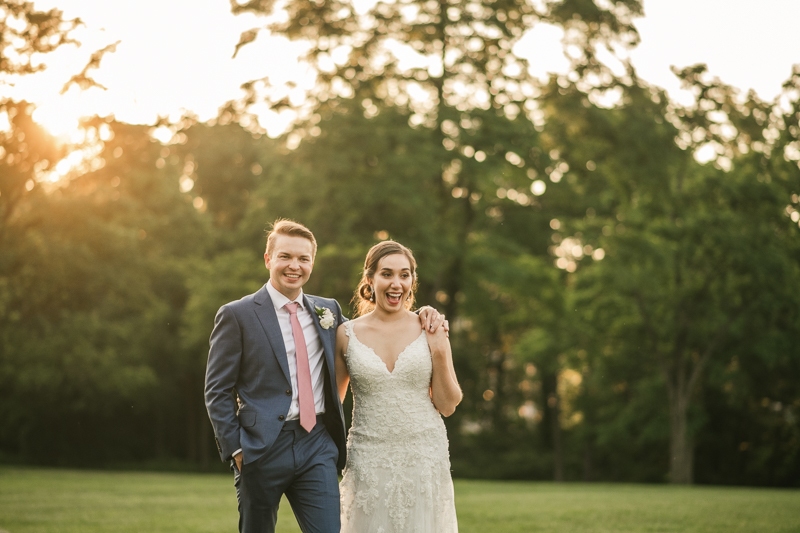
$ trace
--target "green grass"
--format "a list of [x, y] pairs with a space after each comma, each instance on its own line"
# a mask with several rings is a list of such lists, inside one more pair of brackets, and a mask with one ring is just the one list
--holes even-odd
[[[677, 487], [657, 485], [565, 484], [456, 480], [456, 502], [461, 533], [533, 533], [537, 532], [592, 533], [687, 532], [710, 533], [777, 533], [800, 532], [800, 490], [703, 487]], [[232, 476], [213, 474], [208, 475], [0, 468], [0, 530], [10, 533], [159, 533], [236, 531], [238, 518]], [[282, 533], [300, 532], [285, 500], [280, 512], [277, 532]]]
[[642, 532], [677, 533], [777, 533], [800, 532], [800, 491], [790, 490], [714, 487], [680, 487], [661, 485], [571, 484], [461, 481], [456, 483], [456, 502], [461, 532], [524, 533], [544, 532], [597, 533], [638, 533]]

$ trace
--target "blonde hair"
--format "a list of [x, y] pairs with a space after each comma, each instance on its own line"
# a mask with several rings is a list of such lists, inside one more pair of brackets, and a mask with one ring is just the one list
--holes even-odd
[[415, 292], [417, 288], [416, 262], [410, 249], [394, 241], [388, 240], [379, 243], [373, 246], [366, 255], [362, 277], [353, 296], [352, 302], [356, 307], [355, 316], [362, 316], [375, 309], [375, 303], [370, 300], [374, 295], [374, 291], [368, 280], [374, 277], [381, 259], [389, 255], [402, 254], [408, 259], [410, 265], [412, 280], [412, 285], [409, 297], [404, 304], [407, 309], [412, 309], [415, 298]]
[[266, 251], [267, 256], [271, 256], [274, 247], [276, 235], [280, 235], [300, 237], [307, 239], [312, 243], [312, 257], [316, 256], [317, 244], [314, 235], [308, 228], [303, 225], [288, 219], [277, 219], [273, 224], [267, 236]]

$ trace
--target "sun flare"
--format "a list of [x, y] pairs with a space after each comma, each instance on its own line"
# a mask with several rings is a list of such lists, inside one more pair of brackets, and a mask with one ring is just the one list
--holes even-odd
[[80, 125], [81, 116], [77, 115], [69, 106], [61, 105], [45, 105], [37, 108], [33, 113], [32, 117], [35, 122], [44, 128], [52, 135], [61, 141], [68, 144], [73, 144], [78, 143], [82, 139], [83, 135]]

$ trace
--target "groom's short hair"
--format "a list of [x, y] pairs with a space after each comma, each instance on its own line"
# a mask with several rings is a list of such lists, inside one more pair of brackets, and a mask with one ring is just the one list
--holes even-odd
[[304, 238], [310, 241], [312, 245], [312, 257], [316, 256], [317, 244], [313, 234], [308, 228], [303, 225], [288, 219], [278, 219], [272, 225], [272, 227], [267, 236], [266, 253], [270, 257], [274, 249], [275, 235], [282, 235], [300, 237]]

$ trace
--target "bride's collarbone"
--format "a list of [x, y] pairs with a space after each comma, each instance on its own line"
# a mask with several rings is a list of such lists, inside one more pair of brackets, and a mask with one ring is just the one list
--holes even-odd
[[422, 335], [422, 329], [418, 321], [410, 324], [403, 320], [404, 324], [390, 325], [372, 323], [354, 324], [356, 336], [361, 343], [371, 349], [382, 360], [389, 366], [393, 367], [397, 359], [407, 347], [416, 341]]

